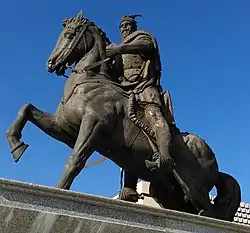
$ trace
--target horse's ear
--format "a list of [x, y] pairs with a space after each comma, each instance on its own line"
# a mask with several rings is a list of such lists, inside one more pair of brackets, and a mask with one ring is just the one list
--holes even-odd
[[83, 13], [81, 9], [76, 18], [76, 21], [81, 21], [83, 17]]
[[62, 27], [65, 27], [69, 21], [69, 18], [65, 18], [63, 21], [62, 25], [64, 26]]

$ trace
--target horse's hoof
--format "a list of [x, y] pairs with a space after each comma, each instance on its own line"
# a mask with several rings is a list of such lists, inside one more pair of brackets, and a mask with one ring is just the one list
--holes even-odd
[[22, 155], [28, 147], [30, 145], [28, 145], [23, 142], [19, 142], [11, 151], [12, 154], [15, 162], [18, 162]]
[[123, 188], [122, 188], [120, 192], [119, 197], [118, 199], [120, 200], [132, 202], [137, 202], [139, 200], [140, 196], [136, 191], [130, 188], [125, 188], [127, 187]]
[[202, 216], [207, 217], [214, 218], [214, 214], [212, 213], [210, 212], [212, 211], [202, 210], [198, 213], [198, 216]]

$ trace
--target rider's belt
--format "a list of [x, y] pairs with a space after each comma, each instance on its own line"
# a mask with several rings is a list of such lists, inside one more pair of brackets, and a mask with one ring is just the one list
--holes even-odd
[[140, 69], [132, 68], [130, 69], [128, 69], [124, 70], [124, 76], [128, 81], [133, 82], [137, 80], [139, 78], [140, 78], [141, 71], [141, 67]]

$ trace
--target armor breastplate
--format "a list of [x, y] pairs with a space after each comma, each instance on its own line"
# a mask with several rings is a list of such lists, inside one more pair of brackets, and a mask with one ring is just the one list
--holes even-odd
[[140, 55], [138, 54], [126, 54], [122, 55], [123, 64], [124, 76], [125, 78], [131, 82], [137, 81], [136, 80], [141, 71], [142, 66], [144, 61]]

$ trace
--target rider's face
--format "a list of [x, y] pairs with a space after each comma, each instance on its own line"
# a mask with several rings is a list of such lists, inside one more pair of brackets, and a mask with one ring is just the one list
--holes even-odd
[[127, 36], [131, 34], [134, 30], [133, 24], [130, 23], [132, 22], [127, 21], [123, 21], [120, 25], [120, 30], [122, 39], [126, 38]]

